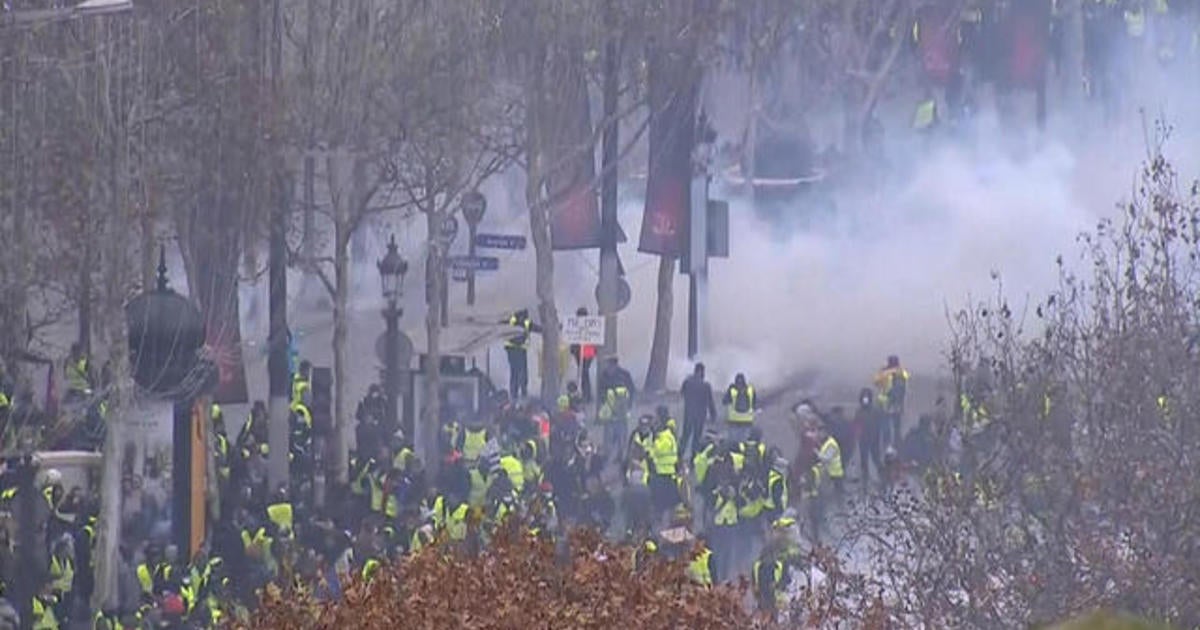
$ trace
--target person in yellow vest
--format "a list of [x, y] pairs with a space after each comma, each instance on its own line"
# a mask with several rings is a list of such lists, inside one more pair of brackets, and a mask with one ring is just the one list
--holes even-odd
[[460, 501], [450, 509], [446, 518], [446, 527], [447, 539], [453, 543], [461, 543], [466, 540], [468, 531], [468, 517], [470, 506], [466, 501]]
[[33, 630], [59, 630], [60, 626], [59, 621], [55, 613], [54, 608], [58, 602], [56, 597], [52, 594], [48, 592], [44, 592], [34, 597], [31, 608], [32, 618], [32, 623], [29, 627]]
[[775, 615], [778, 611], [786, 609], [789, 573], [784, 562], [773, 553], [766, 553], [753, 564], [751, 575], [754, 595], [760, 610]]
[[499, 466], [505, 473], [514, 493], [520, 496], [525, 491], [524, 465], [518, 458], [511, 454], [508, 454], [501, 457], [499, 461]]
[[597, 413], [597, 423], [601, 429], [601, 438], [605, 455], [611, 457], [613, 461], [620, 461], [623, 456], [623, 449], [632, 403], [631, 391], [622, 384], [615, 384], [601, 392], [601, 403]]
[[468, 503], [472, 509], [482, 509], [486, 503], [486, 497], [490, 484], [491, 478], [487, 473], [484, 462], [479, 462], [469, 466], [468, 469], [469, 480]]
[[821, 445], [818, 451], [818, 460], [821, 468], [822, 478], [830, 480], [834, 492], [840, 497], [844, 491], [843, 483], [844, 477], [844, 471], [840, 446], [836, 439], [825, 429], [821, 428], [818, 433]]
[[926, 95], [917, 103], [912, 120], [912, 129], [918, 133], [927, 134], [936, 128], [939, 119], [937, 102], [932, 94], [926, 92]]
[[290, 404], [295, 404], [299, 403], [307, 406], [311, 406], [311, 378], [312, 366], [310, 362], [306, 360], [302, 360], [299, 365], [297, 371], [292, 378], [292, 392]]
[[93, 384], [89, 358], [79, 343], [74, 343], [71, 348], [70, 354], [64, 367], [65, 373], [66, 389], [64, 401], [71, 400], [76, 400], [88, 397], [92, 394]]
[[898, 355], [892, 355], [887, 358], [885, 366], [878, 371], [874, 378], [875, 393], [878, 407], [884, 415], [883, 434], [884, 442], [896, 447], [900, 441], [901, 433], [901, 423], [904, 410], [909, 374], [901, 365]]
[[49, 594], [56, 600], [53, 607], [55, 616], [59, 621], [66, 621], [73, 607], [72, 589], [75, 577], [75, 554], [71, 544], [69, 535], [65, 535], [55, 542], [49, 565], [49, 575], [50, 581], [48, 586]]
[[650, 467], [649, 457], [640, 442], [632, 442], [629, 448], [624, 470], [625, 483], [621, 498], [627, 523], [628, 529], [649, 529], [652, 521], [652, 502], [650, 488]]
[[456, 447], [461, 454], [463, 459], [470, 464], [478, 462], [492, 436], [482, 418], [476, 415], [459, 435], [458, 443]]
[[687, 567], [687, 574], [692, 581], [707, 588], [713, 587], [712, 553], [703, 537], [698, 537], [697, 549], [694, 553]]
[[778, 449], [772, 448], [770, 455], [771, 465], [768, 473], [767, 490], [765, 504], [765, 512], [768, 520], [773, 522], [779, 519], [787, 508], [789, 499], [787, 485], [788, 462], [779, 455]]
[[748, 383], [744, 374], [738, 373], [722, 399], [727, 409], [726, 421], [729, 440], [734, 443], [740, 443], [746, 438], [755, 420], [755, 412], [756, 396], [754, 387]]
[[669, 418], [666, 407], [659, 407], [656, 427], [649, 451], [649, 455], [653, 473], [650, 478], [650, 488], [657, 513], [662, 513], [674, 507], [679, 501], [676, 478], [678, 462], [678, 444], [674, 432], [674, 420]]
[[[225, 425], [223, 412], [219, 405], [214, 404], [212, 418], [212, 441], [213, 457], [217, 468], [219, 484], [223, 487], [229, 482], [232, 468], [232, 456], [231, 443]], [[225, 496], [223, 491], [220, 496]]]
[[729, 483], [723, 483], [714, 491], [712, 501], [712, 527], [709, 540], [717, 556], [720, 560], [716, 568], [714, 579], [718, 582], [724, 582], [729, 578], [728, 571], [732, 559], [736, 558], [735, 550], [738, 546], [737, 541], [740, 523], [738, 491]]
[[521, 309], [502, 322], [518, 329], [518, 332], [510, 336], [505, 343], [505, 349], [509, 363], [510, 381], [509, 394], [513, 400], [520, 400], [528, 396], [528, 359], [527, 354], [531, 333], [541, 333], [540, 326], [535, 325], [530, 317], [528, 309]]
[[278, 532], [278, 536], [284, 538], [291, 538], [294, 532], [294, 509], [287, 495], [286, 489], [281, 488], [276, 495], [275, 500], [265, 508], [268, 521], [274, 525]]

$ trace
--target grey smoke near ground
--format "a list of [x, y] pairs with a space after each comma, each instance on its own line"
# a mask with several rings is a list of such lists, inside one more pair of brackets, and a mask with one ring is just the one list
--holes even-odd
[[[1017, 98], [1015, 120], [1002, 125], [986, 97], [974, 125], [959, 138], [928, 146], [904, 129], [916, 97], [901, 92], [880, 106], [888, 130], [887, 165], [869, 185], [845, 185], [824, 191], [831, 204], [795, 203], [781, 211], [803, 216], [803, 221], [775, 222], [765, 216], [779, 208], [752, 210], [747, 200], [716, 183], [712, 196], [731, 200], [732, 256], [711, 264], [709, 344], [701, 357], [709, 366], [710, 380], [721, 386], [741, 370], [764, 390], [790, 385], [798, 374], [817, 373], [823, 387], [852, 395], [891, 354], [898, 354], [921, 380], [943, 372], [948, 312], [995, 293], [992, 271], [998, 272], [1015, 309], [1041, 298], [1056, 281], [1055, 257], [1078, 261], [1077, 235], [1131, 196], [1138, 168], [1153, 141], [1155, 120], [1166, 120], [1174, 128], [1167, 151], [1185, 178], [1195, 177], [1200, 160], [1189, 147], [1200, 146], [1195, 87], [1165, 81], [1155, 72], [1147, 72], [1115, 121], [1105, 122], [1093, 102], [1076, 111], [1064, 111], [1051, 93], [1049, 130], [1043, 134], [1033, 128], [1029, 98]], [[372, 230], [366, 249], [378, 252], [353, 266], [350, 316], [351, 396], [364, 390], [378, 370], [372, 347], [382, 325], [375, 258], [382, 255], [387, 232], [394, 231], [411, 263], [403, 327], [419, 344], [423, 336], [423, 218], [405, 222], [387, 215]], [[620, 317], [620, 356], [638, 380], [644, 376], [653, 332], [658, 258], [636, 252], [644, 180], [622, 181], [621, 224], [631, 239], [619, 248], [634, 298]], [[477, 307], [466, 308], [463, 284], [451, 283], [451, 314], [489, 320], [520, 307], [536, 307], [534, 254], [532, 250], [485, 252], [501, 259], [501, 271], [479, 275]], [[598, 255], [590, 251], [556, 253], [556, 291], [560, 315], [584, 306], [595, 312]], [[484, 185], [490, 208], [480, 231], [528, 235], [521, 173], [509, 173]], [[329, 364], [327, 312], [308, 299], [293, 298], [295, 321], [302, 332], [302, 353]], [[674, 386], [692, 369], [686, 355], [687, 277], [676, 275], [669, 385]], [[503, 352], [498, 346], [476, 357], [500, 385], [508, 381]], [[814, 137], [828, 141], [839, 136], [836, 114], [813, 119]], [[738, 104], [725, 104], [723, 137], [737, 135]], [[243, 330], [265, 338], [265, 311]], [[265, 307], [265, 282], [244, 292], [243, 306], [257, 292]], [[466, 253], [465, 225], [452, 253]], [[300, 285], [299, 274], [292, 274], [292, 294]]]

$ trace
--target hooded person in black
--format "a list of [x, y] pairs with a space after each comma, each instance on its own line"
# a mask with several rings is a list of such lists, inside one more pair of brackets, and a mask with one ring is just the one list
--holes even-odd
[[876, 406], [874, 394], [870, 388], [864, 388], [860, 391], [859, 404], [856, 410], [853, 422], [858, 438], [858, 447], [862, 482], [865, 490], [868, 486], [869, 476], [869, 461], [874, 463], [875, 469], [878, 476], [883, 480], [883, 468], [881, 454], [882, 424], [884, 420], [881, 410]]
[[692, 454], [700, 451], [702, 438], [707, 420], [716, 418], [716, 410], [711, 386], [705, 379], [705, 366], [701, 363], [697, 363], [692, 374], [682, 384], [681, 391], [684, 403], [683, 425], [679, 448], [681, 457], [687, 462], [689, 444]]

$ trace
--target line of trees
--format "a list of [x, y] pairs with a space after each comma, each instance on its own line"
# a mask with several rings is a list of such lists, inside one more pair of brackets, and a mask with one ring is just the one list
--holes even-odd
[[[494, 174], [521, 169], [537, 266], [536, 295], [545, 336], [542, 398], [556, 398], [559, 345], [551, 219], [568, 194], [581, 159], [592, 190], [618, 162], [595, 167], [604, 130], [616, 124], [623, 133], [615, 157], [634, 155], [663, 104], [699, 89], [705, 69], [732, 68], [745, 74], [752, 107], [739, 146], [745, 171], [751, 176], [761, 121], [836, 100], [848, 104], [847, 149], [859, 147], [874, 106], [893, 79], [917, 0], [811, 0], [806, 2], [693, 0], [468, 0], [430, 3], [424, 0], [163, 0], [137, 3], [130, 13], [0, 28], [0, 192], [0, 364], [11, 368], [33, 356], [60, 353], [61, 325], [73, 322], [98, 363], [111, 362], [109, 461], [116, 463], [122, 404], [129, 392], [123, 304], [140, 287], [150, 287], [158, 242], [173, 238], [182, 254], [191, 295], [212, 323], [239, 321], [238, 283], [259, 274], [268, 223], [278, 207], [303, 209], [291, 215], [293, 266], [320, 279], [332, 301], [335, 438], [330, 460], [334, 479], [344, 482], [351, 423], [346, 385], [350, 254], [352, 239], [378, 216], [423, 216], [429, 236], [423, 253], [431, 280], [426, 326], [431, 365], [438, 365], [446, 253], [434, 238], [443, 219], [457, 212], [460, 197]], [[647, 385], [663, 388], [670, 345], [672, 257], [661, 260], [656, 332]], [[424, 427], [432, 427], [440, 414], [437, 375], [427, 381]], [[115, 531], [104, 527], [101, 558], [115, 558]], [[119, 476], [107, 470], [104, 496], [115, 497]], [[617, 81], [605, 81], [604, 66], [615, 50]], [[607, 84], [615, 108], [595, 108]], [[104, 522], [116, 523], [115, 503], [106, 504]], [[426, 431], [418, 437], [430, 452], [436, 432]], [[12, 0], [13, 10], [35, 8], [33, 0]], [[101, 562], [99, 571], [111, 577], [114, 566]]]

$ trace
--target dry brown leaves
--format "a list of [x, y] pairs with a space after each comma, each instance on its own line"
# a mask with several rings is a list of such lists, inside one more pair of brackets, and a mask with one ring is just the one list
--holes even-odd
[[688, 580], [681, 562], [654, 561], [636, 573], [631, 568], [632, 548], [603, 541], [597, 534], [581, 530], [571, 534], [570, 543], [556, 550], [554, 543], [529, 536], [515, 524], [502, 531], [483, 554], [471, 557], [437, 545], [380, 570], [369, 583], [352, 578], [340, 603], [316, 603], [306, 591], [267, 592], [249, 627], [260, 629], [295, 630], [349, 628], [389, 630], [396, 627], [486, 629], [537, 628], [606, 630], [612, 628], [715, 630], [758, 626], [742, 605], [742, 591], [728, 587], [705, 589]]

